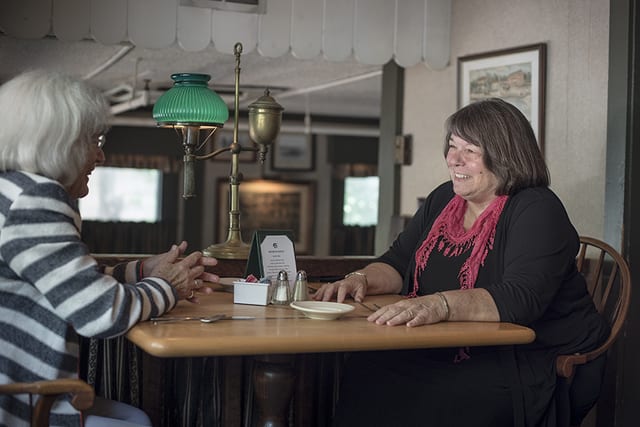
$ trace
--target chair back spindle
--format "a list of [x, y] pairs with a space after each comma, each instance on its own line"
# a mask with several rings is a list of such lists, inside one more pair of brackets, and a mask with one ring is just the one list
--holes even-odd
[[612, 247], [606, 243], [592, 237], [580, 236], [580, 248], [576, 262], [578, 270], [585, 276], [588, 290], [593, 299], [594, 304], [599, 313], [603, 315], [611, 328], [611, 334], [603, 346], [596, 350], [597, 354], [590, 355], [588, 360], [592, 360], [608, 349], [618, 337], [626, 318], [629, 306], [631, 293], [631, 279], [629, 267], [625, 259]]
[[[564, 398], [561, 391], [557, 390], [559, 406], [558, 417], [558, 425], [580, 425], [590, 408], [596, 404], [599, 394], [585, 396], [581, 393], [574, 393], [574, 388], [580, 389], [584, 384], [575, 384], [574, 377], [577, 367], [584, 366], [579, 369], [591, 369], [587, 365], [608, 351], [621, 333], [629, 307], [631, 295], [631, 279], [630, 270], [626, 261], [619, 252], [606, 243], [594, 238], [584, 236], [580, 236], [580, 247], [576, 260], [577, 270], [584, 275], [587, 284], [587, 288], [597, 310], [606, 320], [610, 327], [610, 333], [605, 342], [595, 349], [588, 352], [565, 355], [559, 355], [556, 359], [556, 369], [558, 377], [558, 383], [570, 397]], [[596, 367], [603, 366], [603, 359], [599, 359], [591, 366]]]

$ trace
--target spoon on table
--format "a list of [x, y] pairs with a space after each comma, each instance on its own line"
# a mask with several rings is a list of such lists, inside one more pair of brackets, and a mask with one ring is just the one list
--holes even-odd
[[161, 322], [184, 321], [189, 321], [198, 320], [203, 323], [212, 323], [221, 320], [225, 319], [232, 320], [252, 320], [256, 318], [252, 316], [228, 316], [224, 314], [216, 314], [216, 315], [200, 317], [193, 317], [189, 316], [181, 317], [154, 317], [149, 320], [155, 323]]

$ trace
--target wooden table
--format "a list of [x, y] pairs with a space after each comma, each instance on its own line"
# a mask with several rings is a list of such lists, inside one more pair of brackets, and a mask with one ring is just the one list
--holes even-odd
[[368, 297], [363, 305], [350, 302], [356, 309], [338, 320], [312, 320], [288, 306], [257, 306], [233, 304], [232, 292], [215, 291], [212, 295], [201, 296], [199, 305], [181, 301], [168, 316], [207, 316], [221, 313], [230, 316], [255, 316], [254, 320], [221, 320], [214, 323], [202, 323], [198, 321], [144, 322], [133, 327], [127, 335], [128, 339], [150, 355], [163, 358], [213, 356], [255, 355], [257, 362], [254, 382], [260, 383], [255, 387], [259, 413], [258, 425], [285, 426], [287, 417], [286, 411], [292, 390], [292, 373], [288, 372], [287, 359], [272, 355], [291, 355], [303, 353], [341, 352], [373, 350], [524, 344], [534, 340], [536, 334], [528, 328], [508, 323], [486, 322], [448, 322], [412, 328], [404, 326], [381, 326], [365, 321], [375, 304], [386, 305], [402, 297], [390, 295]]

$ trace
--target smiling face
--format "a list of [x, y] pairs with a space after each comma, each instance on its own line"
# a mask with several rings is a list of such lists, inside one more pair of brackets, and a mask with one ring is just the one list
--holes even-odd
[[77, 199], [84, 197], [89, 193], [88, 183], [89, 181], [89, 176], [96, 166], [104, 163], [105, 159], [105, 155], [103, 149], [96, 143], [91, 142], [86, 164], [82, 169], [76, 180], [71, 185], [67, 190], [67, 191], [72, 198]]
[[469, 202], [480, 205], [486, 205], [496, 198], [496, 191], [498, 187], [498, 180], [496, 176], [486, 168], [483, 158], [483, 151], [479, 146], [472, 144], [457, 136], [452, 134], [450, 139], [446, 156], [446, 160], [453, 186], [454, 192]]

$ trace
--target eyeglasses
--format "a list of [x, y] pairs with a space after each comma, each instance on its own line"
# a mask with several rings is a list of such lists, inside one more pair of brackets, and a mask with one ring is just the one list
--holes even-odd
[[103, 148], [106, 142], [106, 135], [102, 134], [98, 136], [96, 140], [98, 148]]

